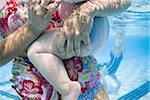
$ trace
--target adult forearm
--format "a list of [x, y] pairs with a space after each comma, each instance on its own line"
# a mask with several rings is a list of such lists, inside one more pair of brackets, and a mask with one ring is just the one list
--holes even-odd
[[41, 34], [39, 33], [33, 34], [29, 29], [26, 23], [25, 25], [24, 25], [10, 35], [4, 39], [0, 41], [0, 66], [4, 65], [6, 63], [16, 56], [21, 55], [19, 54], [23, 53], [23, 51], [27, 49], [27, 47]]
[[87, 0], [61, 0], [64, 2], [74, 3], [78, 3], [86, 1], [89, 1]]
[[131, 4], [131, 0], [90, 0], [80, 6], [80, 8], [81, 12], [85, 13], [89, 13], [90, 15], [99, 16], [103, 17], [110, 16], [120, 13], [127, 9]]

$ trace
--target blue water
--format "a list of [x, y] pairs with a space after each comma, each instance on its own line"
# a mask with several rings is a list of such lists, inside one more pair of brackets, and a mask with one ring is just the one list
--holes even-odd
[[[148, 36], [136, 36], [132, 35], [134, 36], [126, 36], [125, 42], [125, 46], [124, 57], [115, 75], [116, 75], [120, 82], [121, 82], [121, 86], [118, 92], [117, 92], [113, 94], [109, 94], [110, 100], [115, 100], [125, 95], [129, 92], [135, 89], [149, 80], [150, 73], [149, 66], [150, 59], [149, 58], [150, 54], [149, 49], [149, 41], [150, 37]], [[109, 38], [108, 45], [106, 46], [100, 51], [96, 57], [98, 58], [98, 61], [99, 63], [109, 61], [110, 59], [109, 53], [111, 49], [111, 47], [113, 43], [114, 37], [112, 36]], [[149, 100], [150, 98], [150, 94], [147, 94], [140, 99], [143, 100]], [[132, 99], [122, 99], [125, 100], [134, 100]], [[136, 98], [135, 100], [137, 100]]]
[[[126, 36], [125, 41], [125, 48], [123, 56], [125, 56], [124, 57], [115, 75], [116, 75], [119, 80], [121, 84], [121, 86], [119, 90], [115, 93], [113, 93], [109, 94], [110, 100], [115, 100], [119, 98], [121, 98], [118, 100], [137, 100], [136, 95], [137, 94], [143, 96], [137, 99], [144, 100], [150, 100], [150, 93], [146, 93], [149, 91], [149, 84], [148, 80], [150, 80], [150, 53], [150, 5], [150, 1], [148, 0], [134, 0], [132, 6], [125, 12], [117, 16], [110, 17], [109, 19], [111, 27], [111, 34], [107, 43], [106, 44], [99, 52], [96, 56], [98, 60], [99, 63], [103, 63], [110, 60], [110, 58], [109, 54], [111, 50], [113, 43], [114, 43], [115, 35], [121, 31], [121, 32], [125, 33]], [[144, 89], [139, 88], [137, 88], [141, 86]], [[135, 90], [139, 90], [136, 93]], [[128, 96], [128, 98], [124, 97]]]
[[[108, 41], [104, 46], [96, 55], [96, 57], [99, 63], [109, 62], [110, 58], [110, 54], [114, 40], [116, 35], [119, 31], [120, 30], [125, 33], [126, 37], [125, 38], [125, 48], [123, 56], [123, 59], [115, 75], [116, 75], [119, 80], [121, 84], [121, 86], [119, 90], [115, 93], [110, 93], [109, 96], [110, 100], [115, 100], [126, 95], [126, 94], [142, 85], [149, 80], [150, 80], [150, 68], [149, 70], [150, 62], [150, 57], [149, 59], [150, 53], [150, 4], [150, 0], [134, 0], [132, 6], [125, 12], [119, 15], [109, 17], [109, 20], [111, 28], [110, 35]], [[8, 80], [12, 77], [11, 74], [12, 62], [9, 62], [9, 63], [0, 68], [0, 100], [19, 100], [18, 96], [15, 91], [11, 88], [11, 84]], [[140, 100], [150, 100], [150, 93], [148, 93], [140, 98]], [[149, 87], [145, 87], [145, 92], [146, 90]], [[125, 99], [128, 100], [134, 100], [132, 99]]]

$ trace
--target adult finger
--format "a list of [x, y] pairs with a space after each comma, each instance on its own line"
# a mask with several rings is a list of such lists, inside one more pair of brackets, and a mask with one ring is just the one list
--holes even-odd
[[31, 5], [29, 9], [28, 10], [28, 15], [29, 13], [28, 17], [29, 15], [29, 21], [30, 19], [29, 23], [33, 21], [32, 20], [35, 16], [36, 12], [34, 10], [32, 6]]
[[75, 55], [75, 53], [73, 47], [73, 36], [68, 36], [67, 39], [67, 49], [66, 47], [67, 51], [66, 49], [68, 55], [71, 57]]
[[36, 14], [36, 10], [34, 9], [36, 5], [36, 0], [28, 0], [28, 3], [27, 1], [29, 15], [33, 16], [34, 15]]
[[47, 9], [51, 11], [52, 12], [54, 12], [57, 7], [58, 7], [61, 2], [56, 0], [55, 2], [48, 5]]
[[90, 45], [88, 48], [82, 43], [81, 42], [81, 46], [80, 49], [81, 47], [80, 51], [81, 49], [80, 53], [81, 51], [80, 55], [81, 57], [85, 56], [89, 56], [88, 55], [90, 51]]
[[41, 0], [41, 5], [46, 6], [50, 3], [50, 0]]
[[30, 9], [30, 7], [32, 4], [32, 0], [27, 0], [27, 5]]
[[28, 6], [32, 6], [39, 5], [41, 0], [28, 0], [27, 3]]
[[88, 48], [90, 45], [90, 38], [88, 34], [87, 35], [81, 36], [81, 41], [83, 41], [83, 44], [86, 45], [84, 46]]
[[51, 11], [47, 10], [47, 12], [45, 16], [45, 17], [48, 21], [52, 19], [51, 18], [52, 15]]
[[73, 43], [74, 41], [74, 50], [76, 55], [79, 56], [80, 54], [80, 48], [81, 42], [79, 37], [77, 36], [75, 36], [74, 39]]
[[59, 41], [57, 45], [57, 47], [62, 56], [66, 55], [65, 54], [66, 42], [66, 38], [64, 34], [60, 34], [58, 38], [59, 38], [58, 41]]
[[44, 12], [42, 10], [42, 6], [41, 5], [40, 5], [33, 6], [34, 10], [35, 12], [36, 10], [36, 16], [42, 16], [43, 18]]

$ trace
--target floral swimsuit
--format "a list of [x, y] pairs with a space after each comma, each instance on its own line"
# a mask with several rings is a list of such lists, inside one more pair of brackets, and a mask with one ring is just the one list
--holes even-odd
[[[27, 99], [36, 98], [36, 100], [48, 100], [52, 99], [53, 100], [58, 99], [56, 100], [61, 100], [61, 96], [53, 87], [39, 72], [30, 62], [27, 57], [25, 58], [19, 58], [19, 57], [14, 59], [14, 63], [12, 71], [13, 77], [11, 80], [14, 84], [13, 87], [22, 98], [26, 100]], [[96, 94], [100, 89], [100, 75], [97, 68], [97, 62], [93, 57], [89, 56], [81, 58], [79, 57], [74, 57], [68, 60], [65, 60], [64, 63], [67, 72], [69, 77], [72, 81], [79, 81], [81, 85], [82, 94], [79, 96], [79, 100], [93, 100]]]
[[[13, 87], [23, 100], [33, 100], [31, 99], [38, 100], [61, 100], [61, 94], [57, 91], [53, 87], [40, 73], [32, 64], [28, 59], [27, 57], [15, 57], [13, 61], [13, 65], [12, 72], [13, 76], [11, 80], [13, 84], [12, 88]], [[98, 71], [98, 65], [96, 60], [91, 56], [86, 56], [88, 57], [74, 57], [70, 59], [66, 60], [63, 61], [67, 72], [70, 79], [74, 81], [79, 81], [81, 85], [82, 94], [79, 96], [79, 100], [94, 100], [95, 95], [100, 91], [100, 74]], [[25, 23], [27, 19], [24, 14], [20, 12], [23, 7], [22, 6], [20, 2], [16, 0], [2, 0], [0, 3], [2, 5], [0, 8], [1, 13], [0, 14], [0, 32], [2, 37], [6, 37], [7, 36], [12, 32]], [[66, 5], [70, 7], [74, 8], [74, 4], [64, 4], [65, 6], [60, 6], [61, 9], [56, 10], [53, 14], [52, 19], [49, 24], [49, 28], [55, 28], [60, 27], [60, 23], [68, 16], [66, 13], [66, 17], [64, 14], [68, 10], [64, 7], [68, 7]], [[71, 12], [69, 9], [67, 13]]]

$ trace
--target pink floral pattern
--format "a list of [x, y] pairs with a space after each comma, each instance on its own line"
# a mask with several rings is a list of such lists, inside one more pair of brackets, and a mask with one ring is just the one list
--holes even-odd
[[13, 70], [12, 68], [13, 78], [11, 80], [14, 84], [13, 88], [14, 87], [16, 91], [16, 92], [20, 94], [20, 96], [24, 99], [22, 100], [27, 100], [31, 99], [36, 100], [49, 100], [51, 97], [53, 92], [53, 88], [45, 79], [34, 66], [30, 63], [27, 63], [23, 60], [25, 59], [19, 60], [17, 59], [21, 59], [19, 57], [14, 60]]
[[40, 86], [36, 86], [34, 82], [33, 84], [33, 81], [29, 80], [23, 80], [23, 88], [20, 90], [21, 94], [26, 95], [24, 96], [28, 96], [30, 94], [37, 94], [35, 93], [43, 94], [43, 91], [41, 87]]
[[75, 57], [73, 61], [74, 63], [74, 69], [79, 72], [82, 72], [83, 69], [82, 65], [83, 67], [82, 61], [80, 57]]
[[[19, 64], [20, 65], [21, 65], [22, 62], [24, 62], [24, 65], [20, 66], [18, 66], [15, 62], [13, 69], [13, 79], [11, 80], [15, 80], [13, 82], [17, 91], [22, 97], [23, 98], [34, 99], [36, 98], [36, 100], [46, 100], [50, 99], [53, 95], [54, 91], [52, 85], [48, 83], [45, 79], [31, 63], [28, 62], [30, 61], [24, 60], [26, 61], [22, 61], [18, 62]], [[96, 68], [97, 67], [97, 63], [95, 59], [93, 57], [89, 56], [81, 58], [79, 57], [74, 57], [68, 60], [65, 60], [64, 62], [69, 78], [74, 81], [79, 81], [81, 85], [81, 89], [83, 93], [96, 86], [100, 81], [100, 75]], [[57, 91], [57, 95], [55, 95], [56, 98], [60, 98], [58, 99], [60, 100], [61, 96]], [[84, 68], [85, 64], [88, 68]], [[85, 76], [87, 77], [85, 78], [81, 78]], [[44, 96], [44, 93], [46, 93], [46, 96]], [[16, 58], [15, 61], [18, 61]], [[44, 98], [46, 99], [41, 99]], [[89, 61], [90, 59], [90, 63]], [[20, 71], [21, 70], [23, 71]], [[15, 74], [16, 73], [18, 74]]]
[[19, 2], [18, 4], [17, 0], [6, 0], [5, 3], [2, 4], [0, 8], [0, 13], [1, 11], [0, 16], [0, 31], [3, 35], [4, 36], [6, 37], [7, 36], [13, 31], [15, 30], [21, 26], [26, 22], [26, 17], [25, 19], [24, 15], [20, 15], [20, 12], [17, 12], [19, 8]]
[[[97, 62], [93, 57], [89, 56], [87, 57], [82, 57], [84, 58], [76, 57], [71, 58], [73, 59], [66, 60], [65, 59], [64, 64], [66, 68], [69, 78], [73, 81], [80, 81], [81, 85], [81, 89], [83, 93], [84, 92], [90, 89], [100, 82], [100, 75], [96, 67], [97, 67]], [[83, 75], [83, 77], [86, 76], [86, 79], [81, 78]], [[86, 66], [89, 68], [84, 68], [84, 66]]]

